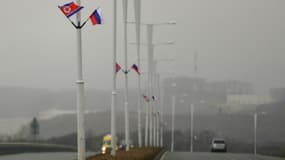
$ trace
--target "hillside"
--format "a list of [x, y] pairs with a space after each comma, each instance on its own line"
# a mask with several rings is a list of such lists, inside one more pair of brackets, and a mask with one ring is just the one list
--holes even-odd
[[[253, 116], [248, 114], [222, 114], [216, 113], [214, 114], [196, 114], [194, 120], [194, 128], [196, 133], [207, 130], [214, 132], [217, 135], [221, 137], [226, 137], [250, 143], [253, 141]], [[283, 122], [279, 119], [285, 119], [281, 116], [269, 115], [263, 117], [259, 117], [257, 133], [259, 143], [276, 142], [285, 142], [285, 130]], [[76, 132], [76, 119], [75, 115], [62, 115], [49, 120], [40, 120], [40, 133], [42, 138], [56, 137], [65, 135]], [[110, 112], [99, 112], [97, 113], [90, 113], [86, 115], [86, 129], [88, 134], [92, 134], [94, 136], [109, 133], [110, 125]], [[188, 114], [178, 114], [175, 119], [176, 130], [180, 130], [182, 132], [189, 132], [189, 118]], [[124, 115], [122, 111], [117, 112], [117, 118], [116, 122], [117, 128], [118, 133], [123, 133], [124, 129]], [[131, 132], [135, 132], [137, 129], [137, 114], [134, 112], [130, 112], [130, 128]], [[166, 130], [170, 130], [171, 126], [171, 116], [167, 115], [164, 118], [166, 125]], [[143, 117], [143, 127], [144, 125], [144, 114]]]

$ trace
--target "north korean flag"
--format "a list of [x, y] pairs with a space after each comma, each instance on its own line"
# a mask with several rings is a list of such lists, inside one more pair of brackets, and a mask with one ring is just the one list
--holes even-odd
[[117, 73], [121, 70], [121, 66], [117, 63], [115, 65], [115, 73]]
[[83, 7], [84, 6], [79, 6], [79, 5], [73, 2], [71, 2], [66, 4], [65, 4], [61, 6], [58, 6], [61, 11], [62, 11], [65, 16], [69, 18], [70, 17], [80, 11]]

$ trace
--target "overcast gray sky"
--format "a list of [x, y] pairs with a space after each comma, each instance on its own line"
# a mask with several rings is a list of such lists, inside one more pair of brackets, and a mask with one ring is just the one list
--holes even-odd
[[[196, 50], [199, 54], [199, 75], [210, 80], [226, 80], [235, 79], [253, 82], [259, 91], [274, 87], [284, 86], [285, 78], [284, 70], [285, 50], [285, 0], [154, 0], [142, 0], [142, 22], [163, 22], [171, 20], [177, 20], [177, 26], [156, 27], [154, 31], [154, 42], [161, 42], [175, 40], [175, 46], [162, 46], [155, 49], [155, 58], [175, 58], [176, 62], [172, 64], [161, 62], [159, 66], [159, 71], [165, 73], [173, 70], [179, 75], [191, 76], [193, 72], [193, 55]], [[72, 88], [76, 79], [76, 37], [75, 30], [56, 6], [68, 2], [64, 0], [32, 0], [26, 1], [11, 0], [2, 2], [0, 13], [1, 20], [0, 41], [0, 60], [1, 86], [18, 86], [55, 89], [60, 88]], [[112, 0], [82, 0], [82, 5], [86, 7], [82, 12], [84, 20], [96, 7], [101, 6], [105, 22], [104, 26], [97, 26], [93, 27], [90, 23], [86, 25], [83, 32], [84, 72], [87, 88], [111, 89], [112, 26]], [[130, 46], [130, 64], [135, 62], [136, 55], [134, 46]], [[123, 64], [123, 54], [121, 46], [118, 51], [118, 62]], [[131, 0], [129, 8], [130, 14], [129, 19], [133, 21], [133, 1]], [[134, 27], [130, 25], [129, 41], [136, 39], [133, 33]], [[118, 86], [123, 87], [123, 75], [118, 75]], [[118, 38], [120, 46], [122, 42], [122, 26], [119, 22], [120, 33]], [[131, 85], [134, 86], [136, 76], [133, 72], [130, 76]], [[121, 22], [121, 1], [119, 3], [119, 21]], [[145, 28], [142, 28], [142, 41], [145, 41]], [[142, 47], [143, 57], [146, 57], [146, 49]], [[145, 70], [144, 64], [141, 70]]]

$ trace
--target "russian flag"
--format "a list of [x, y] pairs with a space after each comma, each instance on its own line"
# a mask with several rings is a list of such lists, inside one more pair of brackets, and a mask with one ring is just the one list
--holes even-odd
[[140, 72], [138, 66], [135, 64], [133, 64], [131, 68], [137, 72], [137, 74], [141, 75], [140, 74]]
[[99, 8], [95, 10], [90, 16], [91, 17], [89, 17], [93, 25], [102, 24], [103, 24], [102, 14], [101, 13], [101, 9]]
[[71, 2], [66, 4], [65, 4], [61, 6], [58, 6], [61, 11], [62, 11], [65, 16], [69, 18], [70, 17], [80, 11], [83, 7], [84, 6], [79, 6], [79, 5], [73, 2]]

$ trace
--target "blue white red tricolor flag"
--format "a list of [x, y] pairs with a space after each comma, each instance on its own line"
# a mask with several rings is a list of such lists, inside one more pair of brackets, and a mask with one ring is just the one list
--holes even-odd
[[101, 13], [101, 9], [99, 8], [95, 10], [90, 16], [91, 17], [89, 17], [93, 25], [102, 24], [103, 24], [102, 14]]
[[117, 73], [121, 70], [121, 66], [117, 63], [115, 65], [115, 73]]
[[59, 8], [67, 18], [68, 18], [80, 11], [83, 7], [84, 6], [79, 6], [79, 5], [73, 2], [71, 2], [66, 4], [65, 4], [61, 6], [58, 6]]
[[135, 64], [133, 64], [131, 68], [137, 72], [137, 74], [141, 75], [139, 74], [141, 74], [139, 69], [137, 65]]

